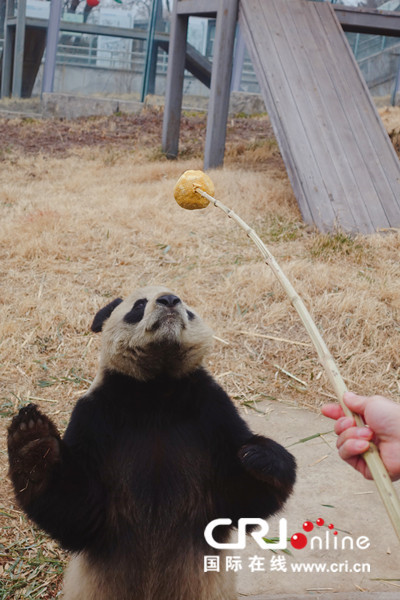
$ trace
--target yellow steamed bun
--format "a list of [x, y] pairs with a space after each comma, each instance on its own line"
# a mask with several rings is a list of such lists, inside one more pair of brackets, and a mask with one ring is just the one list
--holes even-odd
[[196, 192], [196, 188], [200, 188], [211, 196], [214, 196], [214, 184], [208, 175], [199, 170], [187, 170], [181, 175], [174, 188], [174, 198], [181, 207], [189, 210], [206, 208], [210, 201]]

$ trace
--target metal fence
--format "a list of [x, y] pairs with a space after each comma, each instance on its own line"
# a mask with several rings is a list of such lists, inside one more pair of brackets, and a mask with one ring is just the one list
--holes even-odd
[[[143, 74], [146, 60], [145, 42], [141, 40], [131, 40], [119, 38], [106, 38], [100, 35], [76, 34], [61, 33], [57, 51], [57, 66], [83, 67], [87, 68], [125, 71], [139, 76]], [[400, 54], [400, 42], [399, 38], [363, 34], [347, 33], [347, 38], [357, 60], [361, 66], [378, 55], [386, 53]], [[240, 88], [244, 91], [251, 92], [259, 92], [259, 86], [250, 60], [247, 56], [244, 62]], [[167, 71], [168, 54], [160, 49], [157, 58], [157, 76], [165, 76]], [[398, 69], [399, 58], [388, 77], [395, 81]], [[3, 48], [3, 40], [0, 36], [0, 53]], [[191, 75], [187, 73], [187, 79], [194, 79]], [[212, 56], [207, 57], [212, 61]]]

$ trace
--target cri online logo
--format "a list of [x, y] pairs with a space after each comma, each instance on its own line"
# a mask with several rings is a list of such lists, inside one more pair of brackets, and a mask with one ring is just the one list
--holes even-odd
[[[238, 520], [238, 535], [237, 542], [230, 542], [224, 543], [216, 541], [213, 536], [214, 530], [219, 526], [232, 525], [232, 520], [222, 518], [211, 521], [205, 528], [204, 535], [207, 542], [211, 547], [218, 549], [244, 549], [246, 546], [246, 538], [247, 528], [258, 526], [258, 529], [250, 531], [250, 534], [262, 549], [271, 549], [275, 550], [286, 549], [288, 540], [287, 533], [287, 521], [284, 517], [279, 520], [279, 538], [273, 542], [267, 542], [265, 538], [269, 531], [269, 525], [264, 519], [256, 518], [242, 518]], [[290, 538], [290, 544], [295, 549], [301, 550], [310, 542], [310, 549], [346, 549], [353, 550], [355, 546], [360, 549], [366, 549], [371, 545], [367, 536], [361, 536], [354, 540], [350, 535], [346, 535], [338, 541], [338, 532], [332, 523], [326, 526], [324, 519], [319, 518], [314, 522], [318, 529], [315, 529], [323, 534], [321, 535], [313, 535], [309, 541], [307, 537], [303, 532], [294, 533]], [[303, 523], [303, 530], [307, 533], [311, 533], [314, 529], [314, 523], [308, 520]], [[326, 530], [324, 537], [322, 529], [325, 525]]]
[[[302, 549], [306, 546], [308, 541], [306, 536], [302, 533], [296, 533], [291, 536], [290, 541], [291, 545], [296, 549]], [[303, 530], [309, 533], [314, 529], [314, 524], [310, 521], [305, 521], [303, 524]], [[316, 525], [321, 528], [325, 523], [324, 519], [318, 518], [316, 521]], [[335, 529], [332, 523], [327, 526], [331, 530]], [[335, 530], [332, 534], [336, 536], [339, 533]]]

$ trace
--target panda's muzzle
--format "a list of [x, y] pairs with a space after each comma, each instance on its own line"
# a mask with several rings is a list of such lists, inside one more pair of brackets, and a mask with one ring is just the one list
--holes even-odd
[[180, 322], [180, 327], [185, 328], [186, 326], [184, 312], [185, 312], [181, 301], [178, 296], [171, 294], [166, 294], [158, 297], [155, 303], [158, 308], [155, 312], [155, 320], [147, 330], [153, 332], [157, 330], [165, 323], [173, 321]]
[[181, 301], [179, 297], [175, 295], [171, 294], [161, 295], [158, 299], [157, 297], [156, 303], [166, 307], [169, 308], [175, 308], [179, 303], [180, 305]]

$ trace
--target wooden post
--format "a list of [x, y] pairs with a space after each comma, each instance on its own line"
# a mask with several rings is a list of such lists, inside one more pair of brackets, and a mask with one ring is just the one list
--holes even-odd
[[399, 55], [397, 72], [394, 87], [392, 94], [391, 101], [391, 105], [396, 107], [396, 103], [397, 93], [400, 87], [400, 55]]
[[245, 43], [244, 38], [239, 25], [237, 27], [236, 42], [233, 63], [232, 74], [231, 91], [239, 91], [241, 82], [245, 53]]
[[204, 158], [204, 169], [221, 166], [223, 162], [225, 145], [226, 125], [228, 115], [233, 52], [238, 8], [238, 0], [185, 0], [180, 2], [175, 0], [171, 28], [164, 117], [162, 144], [162, 148], [168, 157], [173, 158], [178, 154], [180, 120], [182, 101], [188, 19], [191, 14], [201, 16], [209, 16], [217, 15], [216, 30], [212, 68], [211, 84]]
[[223, 165], [225, 145], [226, 129], [229, 106], [230, 89], [233, 53], [238, 7], [238, 0], [220, 0], [217, 16], [211, 84], [204, 158], [204, 169], [214, 168]]
[[13, 42], [15, 34], [15, 30], [14, 27], [8, 24], [8, 20], [14, 16], [15, 0], [6, 0], [5, 26], [4, 29], [5, 34], [3, 46], [2, 71], [1, 84], [1, 98], [9, 97], [11, 93], [12, 61], [13, 63]]
[[6, 0], [0, 0], [0, 28], [4, 29], [5, 22], [6, 16], [6, 8], [7, 4]]
[[45, 60], [43, 72], [42, 89], [42, 94], [45, 93], [53, 92], [54, 79], [56, 64], [56, 56], [59, 37], [60, 25], [63, 4], [61, 0], [51, 0], [49, 20], [47, 33], [46, 46]]
[[16, 26], [14, 50], [13, 78], [12, 81], [12, 97], [21, 98], [22, 86], [23, 66], [24, 56], [25, 34], [26, 12], [26, 0], [18, 0], [17, 19]]
[[168, 158], [176, 158], [178, 153], [181, 109], [183, 92], [183, 83], [184, 75], [187, 38], [188, 19], [188, 15], [178, 15], [177, 10], [178, 1], [175, 0], [171, 23], [166, 92], [162, 138], [162, 149]]

